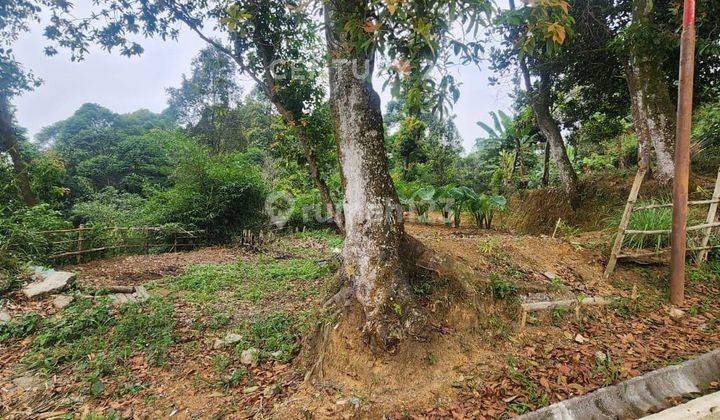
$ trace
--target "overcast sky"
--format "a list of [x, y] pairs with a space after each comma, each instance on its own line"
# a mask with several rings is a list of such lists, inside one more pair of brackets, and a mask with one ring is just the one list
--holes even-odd
[[[115, 52], [111, 54], [93, 47], [83, 62], [71, 62], [68, 53], [62, 50], [56, 56], [48, 57], [43, 54], [45, 42], [42, 33], [43, 25], [35, 25], [32, 31], [21, 38], [16, 44], [14, 50], [18, 60], [43, 80], [44, 84], [38, 88], [15, 99], [18, 122], [33, 135], [46, 126], [70, 116], [81, 104], [90, 102], [97, 103], [119, 113], [124, 113], [143, 108], [158, 112], [165, 108], [167, 99], [165, 88], [179, 85], [182, 73], [189, 73], [191, 60], [206, 44], [190, 31], [182, 31], [178, 41], [164, 41], [157, 39], [147, 39], [142, 44], [146, 52], [139, 57], [127, 58]], [[476, 138], [484, 133], [475, 123], [480, 120], [490, 122], [489, 112], [498, 109], [508, 110], [511, 102], [508, 96], [510, 85], [489, 86], [488, 79], [490, 72], [485, 68], [480, 70], [475, 67], [464, 67], [453, 70], [461, 83], [461, 97], [454, 110], [457, 125], [463, 138], [463, 145], [468, 152], [473, 149]], [[79, 0], [76, 4], [79, 9], [87, 9], [91, 0]], [[389, 92], [383, 92], [382, 96], [385, 103], [389, 97]]]

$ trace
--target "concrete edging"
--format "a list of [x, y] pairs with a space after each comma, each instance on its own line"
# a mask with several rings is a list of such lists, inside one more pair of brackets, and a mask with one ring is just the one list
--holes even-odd
[[616, 385], [600, 389], [591, 393], [560, 402], [517, 418], [524, 420], [572, 420], [615, 419], [620, 418], [635, 419], [670, 408], [669, 399], [700, 392], [712, 382], [720, 380], [720, 350], [715, 350], [678, 365], [669, 366], [620, 383]]

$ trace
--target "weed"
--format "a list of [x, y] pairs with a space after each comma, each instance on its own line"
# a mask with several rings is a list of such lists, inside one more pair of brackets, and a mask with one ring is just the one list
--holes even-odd
[[213, 356], [213, 367], [216, 372], [222, 372], [230, 365], [232, 361], [230, 357], [225, 354], [221, 353]]
[[498, 238], [488, 238], [479, 241], [479, 249], [481, 253], [487, 254], [492, 253], [494, 249], [496, 249], [500, 242]]
[[241, 384], [245, 379], [249, 377], [249, 372], [245, 367], [241, 367], [237, 369], [233, 369], [232, 373], [226, 378], [222, 380], [221, 385], [225, 388], [234, 388]]
[[120, 397], [128, 395], [137, 395], [148, 387], [143, 383], [131, 382], [121, 382], [115, 392], [116, 396]]
[[258, 348], [261, 352], [260, 357], [267, 357], [270, 353], [279, 352], [279, 355], [275, 358], [281, 362], [285, 363], [290, 361], [295, 355], [299, 347], [298, 340], [300, 319], [292, 317], [283, 313], [273, 313], [273, 314], [257, 320], [247, 326], [247, 330], [243, 335], [243, 339], [237, 346], [238, 351], [249, 348]]
[[37, 313], [32, 312], [24, 315], [21, 319], [16, 320], [12, 320], [6, 324], [0, 324], [0, 342], [2, 342], [14, 338], [22, 339], [36, 332], [40, 326], [42, 319]]
[[413, 279], [411, 285], [414, 293], [420, 296], [428, 296], [431, 294], [433, 283], [433, 276], [428, 274], [424, 275], [420, 275], [414, 278]]
[[545, 391], [541, 392], [530, 377], [524, 372], [516, 368], [511, 360], [508, 366], [508, 378], [519, 385], [523, 388], [522, 394], [529, 403], [529, 404], [519, 401], [515, 401], [508, 405], [508, 410], [512, 411], [516, 414], [522, 414], [533, 409], [533, 406], [538, 407], [548, 406], [549, 402], [549, 397]]
[[80, 299], [65, 309], [62, 318], [44, 321], [32, 345], [32, 349], [24, 359], [25, 363], [31, 368], [39, 368], [50, 373], [66, 363], [72, 363], [77, 373], [85, 373], [86, 379], [90, 382], [92, 395], [100, 392], [99, 379], [113, 371], [118, 364], [136, 352], [144, 352], [151, 364], [163, 364], [166, 358], [168, 347], [173, 343], [172, 332], [174, 323], [172, 315], [172, 306], [157, 299], [152, 299], [142, 304], [128, 304], [120, 308], [117, 314], [111, 312], [111, 305], [106, 299], [97, 303], [89, 299]]
[[623, 361], [617, 362], [607, 353], [604, 358], [597, 358], [596, 363], [595, 372], [603, 377], [603, 382], [604, 386], [608, 386], [613, 384], [617, 382], [621, 379], [620, 368]]
[[516, 295], [518, 291], [517, 286], [513, 283], [505, 280], [500, 277], [496, 272], [491, 275], [491, 280], [490, 289], [492, 297], [496, 299], [505, 299]]
[[570, 238], [576, 236], [583, 230], [579, 227], [568, 224], [565, 220], [560, 220], [558, 227], [558, 232], [561, 237]]
[[397, 316], [402, 317], [403, 312], [402, 307], [399, 303], [393, 303], [392, 306], [393, 311]]

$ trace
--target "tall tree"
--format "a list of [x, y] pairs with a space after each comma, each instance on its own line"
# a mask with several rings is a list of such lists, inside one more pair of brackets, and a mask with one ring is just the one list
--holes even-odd
[[[552, 60], [570, 33], [572, 18], [568, 13], [570, 5], [563, 0], [550, 0], [526, 4], [517, 10], [514, 0], [510, 0], [510, 10], [500, 13], [497, 20], [498, 28], [504, 35], [504, 49], [496, 50], [493, 56], [495, 69], [505, 71], [514, 60], [517, 64], [521, 73], [529, 103], [534, 112], [538, 127], [548, 142], [550, 155], [564, 189], [573, 205], [577, 205], [579, 198], [578, 177], [570, 161], [560, 127], [552, 112], [553, 99], [551, 78], [557, 75], [557, 70]], [[537, 80], [537, 84], [532, 81], [533, 75]]]
[[[393, 346], [421, 323], [422, 317], [409, 286], [410, 266], [409, 255], [403, 248], [406, 240], [398, 197], [388, 170], [380, 99], [372, 84], [377, 51], [387, 53], [391, 59], [405, 58], [408, 54], [402, 49], [439, 51], [448, 44], [453, 19], [458, 18], [470, 28], [476, 27], [487, 10], [487, 3], [480, 1], [453, 1], [403, 2], [352, 0], [328, 0], [324, 6], [329, 63], [331, 103], [345, 187], [346, 237], [343, 254], [345, 275], [365, 315], [364, 332], [378, 345], [386, 347]], [[471, 54], [477, 50], [457, 42], [457, 49]], [[424, 39], [423, 43], [412, 44], [415, 39]]]
[[669, 183], [674, 176], [674, 165], [675, 111], [669, 92], [663, 69], [663, 53], [658, 54], [653, 38], [657, 36], [654, 20], [656, 6], [654, 0], [633, 0], [632, 11], [632, 25], [626, 29], [628, 36], [626, 72], [632, 107], [632, 114], [639, 145], [640, 165], [648, 167], [650, 162], [650, 148], [654, 149], [656, 166], [654, 173], [656, 179], [662, 183]]
[[23, 92], [31, 90], [39, 84], [39, 80], [33, 77], [32, 73], [26, 72], [15, 59], [11, 48], [20, 33], [27, 29], [28, 22], [37, 18], [39, 8], [31, 2], [23, 0], [19, 0], [15, 2], [3, 2], [0, 6], [0, 151], [10, 154], [17, 183], [24, 201], [29, 206], [35, 205], [37, 200], [31, 189], [29, 178], [14, 124], [14, 119], [11, 98]]

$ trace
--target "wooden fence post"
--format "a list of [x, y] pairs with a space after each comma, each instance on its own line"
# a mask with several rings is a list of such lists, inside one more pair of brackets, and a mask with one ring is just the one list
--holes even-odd
[[80, 264], [82, 259], [83, 244], [84, 236], [83, 234], [84, 226], [85, 225], [81, 224], [79, 226], [77, 242], [77, 251], [78, 253], [76, 257], [76, 264]]
[[144, 242], [144, 250], [145, 254], [149, 254], [149, 229], [146, 227], [143, 228]]
[[618, 230], [616, 238], [604, 276], [607, 280], [611, 276], [615, 269], [617, 262], [618, 256], [621, 252], [624, 241], [626, 231], [630, 221], [639, 193], [643, 181], [647, 172], [647, 169], [641, 167], [636, 175], [630, 194], [628, 198], [624, 212]]
[[[707, 217], [707, 224], [713, 224], [716, 220], [720, 197], [720, 170], [719, 168], [714, 191]], [[701, 264], [707, 260], [709, 253], [709, 249], [703, 249], [708, 247], [713, 228], [709, 227], [704, 232], [702, 241], [700, 245], [701, 250], [697, 258], [697, 263]]]

